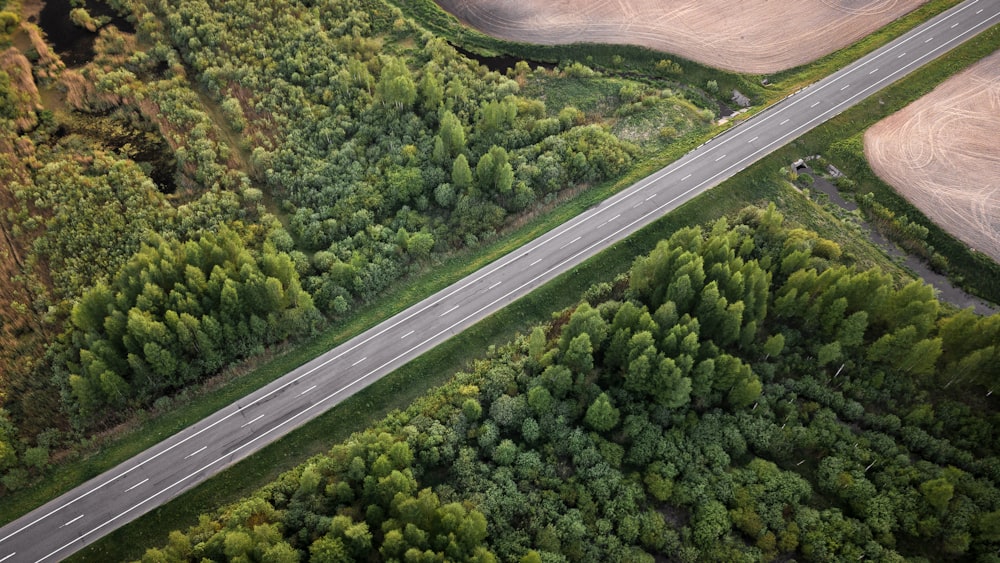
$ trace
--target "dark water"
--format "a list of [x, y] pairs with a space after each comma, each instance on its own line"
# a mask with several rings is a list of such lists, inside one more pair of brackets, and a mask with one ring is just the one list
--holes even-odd
[[[513, 69], [516, 63], [524, 59], [507, 55], [499, 56], [482, 56], [466, 50], [456, 45], [449, 43], [457, 52], [466, 57], [476, 61], [490, 70], [495, 71], [501, 74], [505, 74], [509, 69]], [[541, 67], [551, 70], [555, 68], [556, 64], [536, 61], [526, 60], [532, 68]]]
[[[81, 66], [93, 58], [93, 45], [98, 35], [75, 25], [70, 21], [69, 14], [72, 8], [69, 0], [47, 0], [41, 12], [38, 24], [45, 33], [50, 44], [68, 67]], [[94, 0], [89, 0], [85, 7], [92, 17], [96, 19], [101, 16], [111, 17], [110, 25], [115, 25], [119, 30], [131, 33], [135, 31], [131, 23], [119, 16], [105, 3]]]

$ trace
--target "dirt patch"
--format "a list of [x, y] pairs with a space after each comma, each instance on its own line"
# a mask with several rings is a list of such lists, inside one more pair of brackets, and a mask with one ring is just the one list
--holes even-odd
[[852, 43], [923, 4], [927, 0], [748, 0], [737, 2], [726, 0], [517, 0], [436, 0], [439, 5], [465, 23], [495, 37], [537, 44], [567, 44], [579, 42], [640, 45], [724, 69], [757, 74], [768, 74], [807, 63]]
[[995, 138], [1000, 126], [1000, 50], [965, 71], [951, 78], [930, 93], [870, 128], [864, 136], [865, 153], [874, 171], [937, 224], [957, 238], [1000, 262], [1000, 146]]

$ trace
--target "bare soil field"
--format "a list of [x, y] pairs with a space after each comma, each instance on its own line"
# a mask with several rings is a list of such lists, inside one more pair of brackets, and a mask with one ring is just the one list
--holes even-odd
[[930, 93], [871, 127], [864, 136], [865, 153], [874, 171], [931, 219], [954, 236], [1000, 262], [1000, 143], [996, 140], [1000, 127], [1000, 50], [963, 72], [952, 77]]
[[927, 0], [690, 0], [436, 0], [440, 6], [467, 24], [497, 38], [539, 44], [569, 44], [579, 42], [640, 45], [727, 70], [757, 74], [767, 74], [805, 64], [852, 43], [918, 7]]

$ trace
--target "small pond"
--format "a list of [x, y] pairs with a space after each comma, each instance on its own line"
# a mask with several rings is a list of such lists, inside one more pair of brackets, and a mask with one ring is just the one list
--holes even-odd
[[[73, 6], [70, 0], [47, 0], [40, 14], [38, 25], [45, 33], [54, 50], [68, 67], [79, 67], [93, 58], [93, 45], [98, 35], [72, 23], [69, 14]], [[90, 0], [86, 5], [87, 10], [94, 19], [104, 16], [111, 18], [109, 25], [114, 24], [119, 30], [131, 33], [135, 31], [133, 25], [124, 18], [117, 15], [106, 3]]]

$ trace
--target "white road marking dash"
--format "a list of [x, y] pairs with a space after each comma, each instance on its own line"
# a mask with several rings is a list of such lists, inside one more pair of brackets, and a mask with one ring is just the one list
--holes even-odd
[[440, 314], [439, 317], [442, 317], [458, 309], [460, 305], [457, 305]]
[[128, 488], [125, 492], [127, 492], [131, 491], [149, 481], [148, 477], [140, 482]]
[[264, 415], [262, 414], [240, 426], [243, 428], [261, 419]]
[[725, 158], [728, 155], [723, 154], [723, 155], [715, 159], [715, 162], [717, 162]]
[[207, 446], [203, 446], [203, 447], [191, 453], [184, 457], [185, 460], [198, 454], [207, 449]]
[[309, 388], [303, 391], [298, 395], [301, 396], [311, 391], [317, 387], [317, 385], [314, 385]]
[[[352, 367], [357, 365], [367, 360], [367, 356], [365, 356], [358, 360], [353, 363], [352, 362]], [[458, 306], [454, 307], [457, 308], [457, 307]]]
[[502, 281], [498, 281], [488, 286], [488, 290], [491, 290], [498, 286], [502, 284]]
[[400, 337], [400, 339], [404, 339], [413, 334], [416, 331], [412, 330], [408, 332]]
[[756, 136], [754, 137], [747, 142], [750, 143], [751, 143], [757, 140], [759, 137]]
[[0, 558], [0, 563], [9, 559], [15, 555], [16, 555], [16, 552], [13, 552], [8, 555], [2, 558]]
[[61, 525], [60, 528], [66, 527], [83, 518], [85, 516], [82, 514], [77, 517]]
[[691, 177], [691, 174], [689, 174], [687, 175], [680, 180], [683, 181], [684, 181]]
[[566, 243], [559, 247], [561, 249], [565, 248], [581, 239], [580, 235], [572, 240]]
[[537, 264], [542, 261], [541, 257], [530, 264], [529, 266], [533, 266]]
[[779, 125], [784, 125], [790, 121], [790, 119], [786, 119], [779, 123]]
[[816, 102], [814, 102], [810, 107], [810, 108], [814, 108], [820, 104], [822, 102], [818, 101]]

